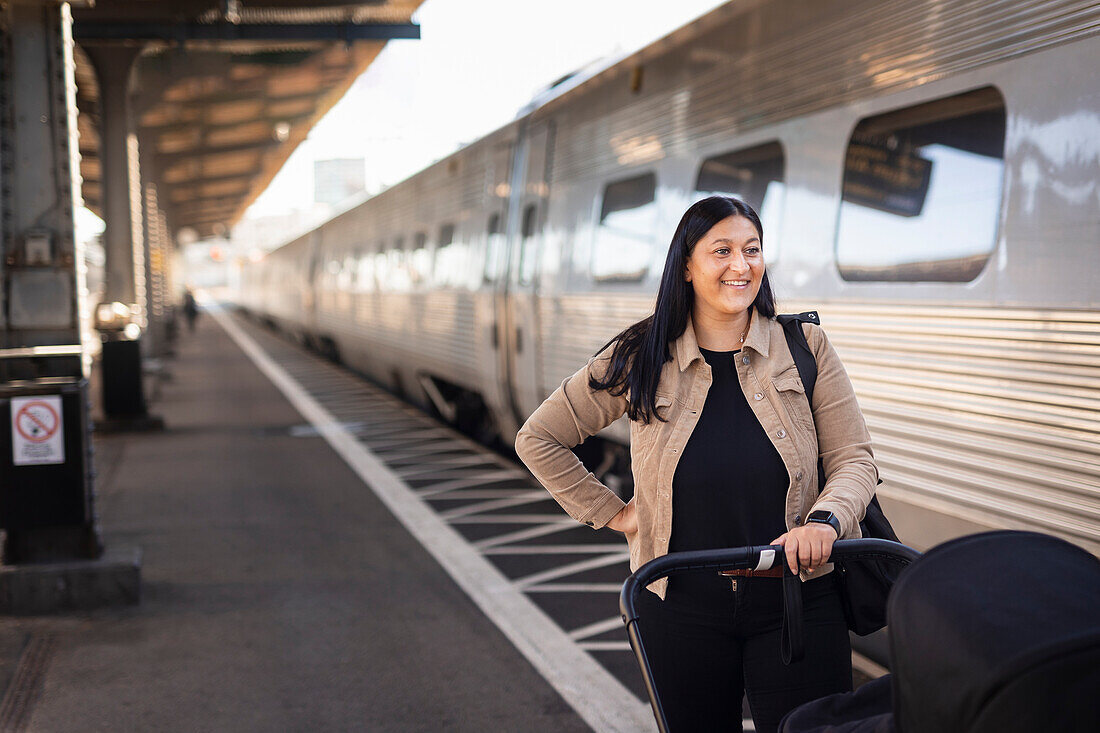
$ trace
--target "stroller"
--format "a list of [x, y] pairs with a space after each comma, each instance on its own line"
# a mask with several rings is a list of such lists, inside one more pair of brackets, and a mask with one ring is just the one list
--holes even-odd
[[[909, 547], [882, 540], [847, 540], [834, 543], [833, 560], [879, 559], [888, 554], [901, 563], [916, 561], [899, 579], [891, 593], [888, 608], [892, 674], [866, 684], [854, 692], [828, 696], [796, 708], [781, 721], [780, 733], [925, 733], [1031, 731], [1100, 731], [1100, 561], [1089, 553], [1059, 539], [1035, 533], [1003, 531], [964, 537], [936, 547], [922, 557]], [[643, 675], [659, 730], [666, 733], [668, 728], [637, 626], [636, 599], [646, 586], [662, 577], [687, 571], [752, 567], [766, 569], [783, 556], [776, 547], [746, 547], [733, 549], [670, 554], [646, 564], [625, 582], [620, 600], [624, 621]]]

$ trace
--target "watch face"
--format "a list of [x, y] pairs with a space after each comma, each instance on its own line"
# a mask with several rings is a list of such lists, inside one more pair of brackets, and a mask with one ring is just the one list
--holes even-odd
[[808, 521], [823, 522], [827, 523], [830, 522], [833, 516], [832, 512], [823, 510], [818, 510], [810, 513], [808, 516]]

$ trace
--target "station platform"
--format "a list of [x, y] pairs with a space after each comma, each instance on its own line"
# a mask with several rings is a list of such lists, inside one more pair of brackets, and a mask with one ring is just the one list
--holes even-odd
[[194, 333], [182, 332], [152, 410], [166, 420], [164, 432], [95, 435], [98, 517], [105, 545], [139, 546], [143, 553], [143, 596], [141, 605], [74, 616], [0, 618], [0, 729], [45, 731], [196, 730], [272, 731], [587, 730], [591, 728], [323, 439], [209, 314], [202, 315]]

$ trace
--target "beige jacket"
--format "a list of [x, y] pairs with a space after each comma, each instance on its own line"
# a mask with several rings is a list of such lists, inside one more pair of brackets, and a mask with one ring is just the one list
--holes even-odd
[[[860, 537], [859, 523], [872, 497], [878, 476], [869, 436], [851, 384], [841, 362], [819, 325], [803, 325], [818, 367], [811, 414], [797, 369], [786, 343], [781, 324], [754, 312], [736, 367], [739, 380], [749, 404], [783, 460], [790, 478], [786, 499], [785, 522], [788, 530], [800, 525], [811, 510], [831, 510], [840, 521], [843, 538]], [[562, 383], [527, 420], [516, 438], [517, 455], [572, 518], [600, 529], [624, 507], [624, 502], [582, 465], [570, 449], [605, 428], [626, 413], [628, 399], [588, 387], [589, 374], [604, 375], [610, 362], [610, 347]], [[684, 334], [673, 344], [671, 361], [665, 363], [656, 394], [656, 411], [668, 421], [630, 422], [630, 446], [639, 530], [627, 538], [632, 572], [650, 560], [667, 553], [672, 526], [672, 482], [680, 456], [696, 424], [712, 381], [711, 370], [699, 350], [690, 319]], [[820, 452], [827, 478], [824, 491], [818, 496], [817, 459]], [[649, 586], [663, 599], [667, 578]], [[812, 574], [816, 577], [832, 570], [829, 564]]]

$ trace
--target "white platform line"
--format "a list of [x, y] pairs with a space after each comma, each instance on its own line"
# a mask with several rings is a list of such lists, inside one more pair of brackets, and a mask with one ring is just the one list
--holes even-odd
[[552, 500], [546, 491], [532, 491], [510, 497], [500, 498], [483, 501], [444, 511], [440, 513], [443, 518], [451, 520], [457, 517], [481, 513], [486, 511], [490, 511], [539, 502]]
[[628, 641], [591, 641], [587, 642], [579, 642], [578, 646], [586, 651], [624, 651], [628, 652], [632, 651]]
[[[491, 488], [485, 489], [479, 488], [459, 489], [438, 493], [434, 493], [426, 497], [435, 502], [479, 499], [477, 500], [502, 499], [524, 496], [532, 490], [528, 487], [518, 486], [514, 488]], [[548, 493], [539, 491], [544, 499], [551, 499]], [[425, 497], [425, 491], [416, 491], [417, 495]]]
[[334, 417], [307, 393], [224, 312], [204, 299], [207, 311], [269, 379], [375, 493], [406, 528], [422, 544], [499, 629], [593, 729], [607, 732], [653, 730], [654, 723], [649, 708], [582, 649], [554, 622], [452, 528], [438, 516], [360, 442], [338, 424]]
[[445, 473], [455, 469], [478, 467], [490, 467], [489, 463], [482, 456], [457, 456], [453, 458], [438, 458], [434, 459], [430, 456], [425, 456], [421, 462], [413, 463], [407, 463], [396, 469], [387, 469], [393, 471], [398, 477], [409, 478], [439, 473]]
[[623, 630], [625, 636], [625, 626], [622, 618], [618, 616], [602, 620], [573, 630], [569, 632], [569, 636], [574, 640], [578, 641], [612, 631], [617, 630]]
[[385, 456], [385, 460], [389, 463], [433, 456], [461, 456], [470, 455], [469, 451], [463, 451], [456, 445], [457, 441], [450, 441], [444, 442], [435, 441], [425, 444], [421, 444], [411, 447], [381, 449], [374, 443], [370, 443], [371, 450], [377, 454]]
[[616, 554], [610, 553], [600, 556], [567, 564], [519, 578], [514, 581], [518, 587], [524, 588], [582, 572], [621, 563], [629, 560], [629, 552], [623, 552]]
[[395, 431], [375, 430], [371, 434], [363, 437], [372, 444], [372, 447], [385, 448], [392, 446], [406, 447], [414, 445], [433, 444], [437, 442], [454, 443], [458, 442], [449, 431], [438, 429], [426, 429], [419, 427], [411, 427], [401, 431], [401, 435], [395, 437]]
[[480, 550], [484, 550], [488, 548], [526, 540], [576, 528], [577, 523], [567, 516], [563, 516], [539, 526], [510, 532], [484, 539], [474, 543], [474, 547]]
[[602, 543], [598, 544], [571, 544], [549, 545], [512, 545], [491, 547], [483, 549], [483, 555], [539, 555], [562, 554], [595, 554], [618, 553], [622, 551], [622, 543]]
[[622, 583], [545, 583], [539, 585], [531, 586], [524, 589], [526, 593], [607, 593], [617, 595], [621, 593]]
[[432, 496], [447, 493], [459, 489], [482, 487], [487, 483], [493, 483], [516, 482], [515, 489], [526, 489], [530, 487], [521, 482], [521, 477], [510, 471], [489, 471], [478, 474], [448, 481], [417, 489], [416, 493], [420, 496]]
[[499, 514], [495, 515], [467, 516], [456, 517], [449, 521], [453, 524], [536, 524], [543, 525], [552, 523], [561, 515], [551, 514]]

